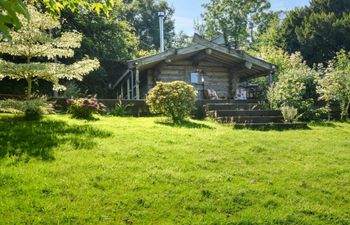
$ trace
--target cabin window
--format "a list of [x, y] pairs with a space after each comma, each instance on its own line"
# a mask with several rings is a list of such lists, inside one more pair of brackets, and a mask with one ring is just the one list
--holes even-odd
[[191, 72], [191, 83], [194, 84], [199, 84], [200, 82], [200, 73], [193, 72], [192, 74]]

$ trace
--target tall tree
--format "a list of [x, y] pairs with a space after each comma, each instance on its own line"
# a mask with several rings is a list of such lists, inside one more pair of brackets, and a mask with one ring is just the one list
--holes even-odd
[[101, 14], [93, 13], [89, 13], [84, 10], [77, 10], [74, 14], [69, 10], [64, 10], [62, 13], [62, 30], [66, 31], [75, 30], [83, 34], [81, 48], [77, 49], [73, 61], [81, 58], [85, 55], [98, 58], [101, 63], [101, 67], [81, 82], [77, 84], [81, 90], [90, 94], [98, 94], [99, 97], [114, 97], [109, 88], [109, 84], [114, 83], [124, 71], [124, 62], [138, 56], [139, 40], [133, 31], [133, 27], [129, 25], [128, 21], [123, 21], [114, 17], [114, 9], [110, 11], [111, 15], [108, 17], [102, 13]]
[[82, 80], [84, 75], [99, 67], [99, 60], [91, 59], [84, 59], [70, 65], [66, 65], [55, 61], [59, 58], [70, 57], [74, 55], [73, 49], [80, 47], [82, 35], [78, 33], [68, 32], [64, 32], [55, 38], [47, 31], [56, 29], [58, 33], [60, 26], [59, 20], [54, 19], [48, 14], [41, 13], [32, 6], [28, 6], [30, 16], [30, 20], [20, 15], [19, 18], [21, 22], [22, 26], [18, 31], [9, 31], [12, 38], [12, 42], [0, 42], [0, 52], [9, 55], [26, 59], [21, 63], [15, 63], [0, 59], [0, 79], [7, 77], [17, 80], [25, 79], [27, 82], [27, 98], [31, 97], [33, 80], [41, 79], [53, 82], [55, 91], [65, 88], [59, 84], [59, 80], [64, 78], [69, 79], [75, 79]]
[[350, 1], [346, 0], [312, 0], [309, 6], [292, 10], [287, 16], [283, 22], [281, 28], [281, 33], [282, 47], [290, 53], [300, 51], [304, 59], [311, 65], [315, 63], [326, 63], [335, 56], [338, 51], [342, 49], [350, 50]]
[[267, 10], [270, 8], [270, 4], [268, 0], [258, 0], [254, 1], [248, 0], [211, 0], [209, 3], [203, 4], [204, 8], [208, 11], [202, 14], [204, 22], [204, 35], [209, 38], [212, 38], [216, 36], [221, 32], [224, 36], [226, 44], [230, 47], [234, 47], [238, 49], [247, 43], [247, 39], [249, 35], [248, 26], [250, 22], [257, 28], [263, 21], [267, 14]]
[[169, 48], [172, 42], [175, 35], [174, 28], [174, 19], [173, 21], [174, 8], [170, 7], [166, 0], [131, 0], [127, 1], [125, 5], [121, 10], [123, 11], [115, 11], [116, 13], [115, 17], [129, 22], [134, 29], [136, 34], [140, 40], [140, 48], [144, 50], [150, 50], [159, 49], [160, 44], [159, 25], [159, 21], [158, 12], [165, 12], [166, 14], [164, 25], [164, 32], [165, 46]]

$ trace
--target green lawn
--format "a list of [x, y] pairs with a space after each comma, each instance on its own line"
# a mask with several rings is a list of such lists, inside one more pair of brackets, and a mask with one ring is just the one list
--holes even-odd
[[62, 115], [47, 116], [42, 122], [25, 122], [13, 119], [9, 115], [1, 114], [0, 119], [0, 198], [0, 224], [181, 224], [350, 224], [350, 124], [342, 123], [313, 125], [310, 130], [278, 131], [260, 131], [238, 130], [209, 121], [193, 121], [181, 127], [162, 122], [160, 118], [122, 118], [102, 117], [98, 120], [89, 122], [74, 120]]

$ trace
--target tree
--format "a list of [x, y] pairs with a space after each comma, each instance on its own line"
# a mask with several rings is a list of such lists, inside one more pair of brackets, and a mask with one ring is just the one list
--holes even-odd
[[134, 28], [136, 35], [140, 40], [140, 49], [148, 51], [150, 50], [159, 49], [160, 44], [159, 25], [159, 21], [158, 12], [166, 12], [166, 15], [164, 23], [164, 32], [165, 46], [170, 48], [172, 43], [173, 37], [175, 36], [174, 27], [174, 21], [173, 19], [174, 9], [170, 7], [167, 1], [163, 0], [158, 1], [154, 0], [131, 0], [125, 2], [124, 6], [113, 12], [115, 13], [114, 17], [121, 20], [128, 21], [130, 25]]
[[95, 57], [101, 62], [101, 67], [97, 70], [93, 72], [85, 79], [77, 84], [83, 92], [86, 92], [90, 94], [98, 94], [99, 97], [109, 98], [114, 96], [111, 89], [109, 88], [109, 84], [114, 84], [126, 69], [124, 62], [139, 56], [140, 53], [139, 48], [139, 40], [133, 31], [135, 29], [126, 21], [119, 20], [114, 18], [115, 9], [111, 9], [109, 18], [105, 14], [89, 13], [84, 10], [77, 10], [74, 14], [69, 10], [63, 10], [61, 18], [63, 31], [75, 30], [83, 34], [83, 38], [81, 44], [81, 48], [77, 49], [75, 55], [72, 59], [64, 60], [68, 63], [81, 58], [85, 55], [89, 55], [91, 57]]
[[312, 0], [309, 7], [297, 8], [288, 13], [282, 24], [280, 32], [280, 40], [282, 40], [282, 48], [290, 53], [300, 51], [303, 57], [307, 62], [310, 65], [321, 63], [327, 64], [336, 54], [340, 49], [350, 50], [350, 2], [347, 0]]
[[330, 110], [330, 103], [332, 102], [339, 101], [340, 105], [341, 113], [341, 119], [345, 119], [348, 118], [349, 109], [350, 105], [350, 52], [346, 52], [345, 50], [342, 50], [337, 53], [335, 58], [329, 62], [324, 78], [320, 80], [318, 86], [317, 91], [320, 95], [320, 100], [327, 102], [326, 109], [329, 113]]
[[241, 47], [246, 43], [249, 35], [248, 26], [250, 22], [254, 24], [256, 28], [262, 23], [267, 14], [267, 10], [271, 7], [269, 1], [265, 0], [258, 0], [254, 1], [248, 0], [211, 0], [209, 3], [203, 4], [204, 8], [207, 10], [202, 16], [204, 20], [204, 30], [205, 36], [209, 38], [213, 38], [220, 33], [224, 34], [225, 43], [230, 47], [234, 47], [237, 49]]
[[[12, 38], [9, 34], [9, 29], [13, 27], [16, 29], [19, 29], [21, 25], [18, 15], [22, 15], [29, 19], [29, 15], [28, 10], [23, 0], [10, 0], [12, 1], [4, 0], [0, 0], [0, 30], [3, 35], [7, 38]], [[91, 1], [93, 2], [82, 0], [47, 0], [43, 1], [40, 1], [51, 14], [52, 15], [59, 15], [61, 11], [66, 8], [70, 9], [71, 11], [75, 11], [78, 7], [82, 7], [91, 11], [93, 10], [99, 13], [102, 11], [108, 14], [109, 8], [113, 5], [115, 0], [106, 0], [102, 2], [98, 1]], [[28, 0], [25, 2], [29, 2], [36, 3], [40, 0]]]
[[283, 11], [278, 11], [280, 12], [270, 12], [264, 22], [261, 24], [256, 33], [256, 36], [254, 44], [254, 50], [256, 50], [260, 51], [261, 48], [271, 47], [272, 48], [281, 48], [281, 42], [282, 42], [280, 33], [281, 27], [280, 29], [281, 22], [282, 22], [280, 18], [282, 17], [284, 13]]
[[172, 44], [171, 43], [172, 47], [176, 48], [180, 48], [189, 46], [192, 42], [192, 37], [188, 35], [185, 33], [183, 32], [185, 31], [181, 31], [176, 34]]
[[[12, 42], [0, 41], [0, 52], [11, 56], [24, 58], [26, 62], [16, 63], [0, 59], [0, 79], [7, 77], [17, 80], [25, 79], [27, 82], [27, 98], [31, 97], [33, 80], [41, 79], [52, 82], [54, 85], [53, 89], [58, 91], [65, 88], [59, 84], [59, 80], [64, 78], [69, 79], [75, 79], [82, 80], [84, 75], [99, 67], [98, 60], [86, 59], [76, 62], [70, 65], [66, 65], [58, 62], [54, 59], [65, 57], [72, 57], [74, 54], [73, 48], [79, 48], [82, 37], [80, 33], [64, 32], [58, 37], [53, 37], [47, 31], [61, 28], [58, 20], [54, 19], [47, 13], [41, 13], [32, 6], [28, 6], [30, 14], [30, 20], [20, 15], [19, 18], [23, 26], [17, 31], [9, 31], [12, 38]], [[43, 62], [46, 59], [50, 61]]]

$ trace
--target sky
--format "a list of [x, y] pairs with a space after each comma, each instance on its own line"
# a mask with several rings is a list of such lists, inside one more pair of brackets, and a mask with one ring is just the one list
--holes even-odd
[[[193, 27], [194, 23], [194, 19], [200, 19], [200, 15], [204, 10], [201, 5], [209, 1], [210, 0], [168, 0], [169, 4], [175, 8], [175, 29], [177, 33], [181, 30], [190, 35], [194, 33]], [[309, 0], [271, 0], [272, 10], [286, 10], [291, 9], [298, 6], [304, 6], [309, 4]]]

